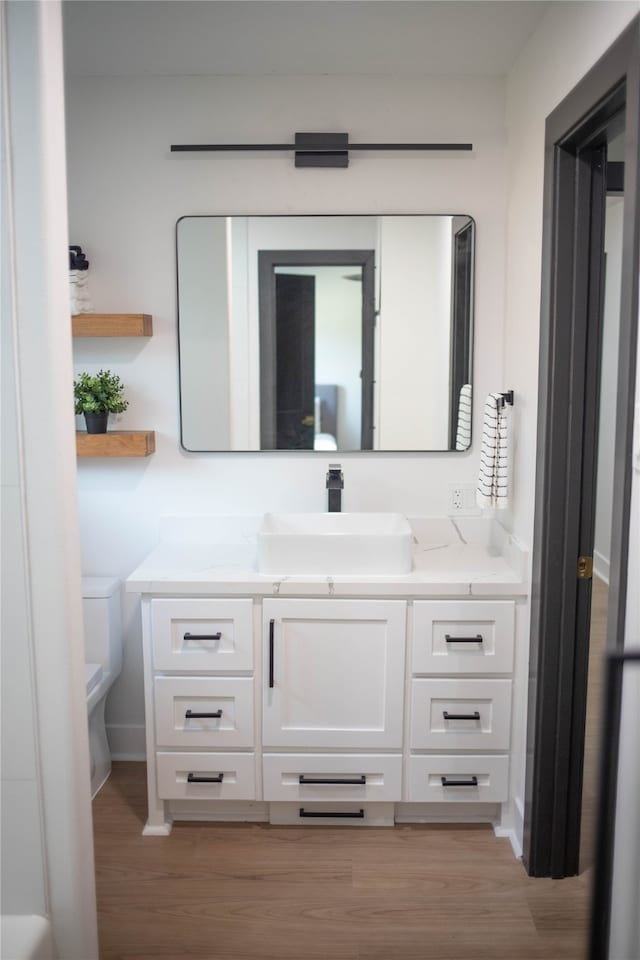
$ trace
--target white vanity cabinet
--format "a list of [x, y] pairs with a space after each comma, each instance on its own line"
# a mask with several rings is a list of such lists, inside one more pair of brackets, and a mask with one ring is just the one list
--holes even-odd
[[410, 683], [410, 728], [407, 785], [407, 801], [419, 803], [471, 803], [502, 802], [508, 800], [508, 752], [510, 744], [512, 686], [511, 674], [514, 658], [515, 605], [512, 601], [481, 600], [458, 600], [454, 601], [415, 601], [413, 607], [412, 673]]
[[173, 818], [252, 819], [283, 823], [390, 825], [397, 819], [429, 819], [435, 804], [439, 819], [470, 818], [482, 803], [484, 817], [496, 819], [499, 804], [509, 800], [509, 759], [515, 612], [514, 600], [474, 599], [439, 599], [317, 596], [171, 597], [147, 594], [143, 602], [149, 808], [148, 834], [168, 833]]
[[402, 749], [403, 709], [405, 666], [406, 602], [397, 600], [265, 599], [263, 605], [263, 743], [265, 747]]
[[143, 619], [149, 818], [145, 832], [152, 835], [169, 832], [171, 819], [165, 806], [173, 801], [253, 801], [256, 796], [255, 712], [253, 603], [251, 599], [222, 599], [151, 598], [143, 601]]

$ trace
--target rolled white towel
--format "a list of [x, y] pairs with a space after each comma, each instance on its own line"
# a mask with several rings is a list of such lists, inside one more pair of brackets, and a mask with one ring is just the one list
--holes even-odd
[[93, 308], [89, 293], [87, 270], [69, 270], [70, 307], [71, 315], [93, 312]]
[[480, 507], [506, 508], [509, 504], [508, 437], [508, 419], [507, 407], [500, 393], [490, 393], [487, 398], [485, 404], [479, 475], [476, 493], [476, 501]]

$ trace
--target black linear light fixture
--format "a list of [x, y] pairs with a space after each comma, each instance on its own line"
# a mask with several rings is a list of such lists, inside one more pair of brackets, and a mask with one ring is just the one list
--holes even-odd
[[295, 167], [336, 167], [347, 168], [349, 161], [349, 151], [412, 151], [431, 152], [470, 151], [474, 148], [472, 143], [350, 143], [348, 133], [295, 133], [295, 143], [277, 144], [171, 144], [171, 152], [190, 152], [295, 151]]

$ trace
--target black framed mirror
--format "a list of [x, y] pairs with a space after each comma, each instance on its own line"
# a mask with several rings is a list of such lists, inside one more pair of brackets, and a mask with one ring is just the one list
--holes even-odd
[[184, 217], [176, 225], [181, 423], [181, 444], [188, 451], [465, 451], [471, 444], [471, 425], [475, 224], [468, 215]]

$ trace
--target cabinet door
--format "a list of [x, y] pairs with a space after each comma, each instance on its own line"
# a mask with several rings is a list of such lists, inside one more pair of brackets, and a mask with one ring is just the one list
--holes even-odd
[[263, 603], [264, 696], [263, 701], [264, 718], [263, 733], [265, 746], [352, 747], [375, 747], [398, 748], [402, 747], [406, 605], [404, 601], [297, 600], [269, 599]]

